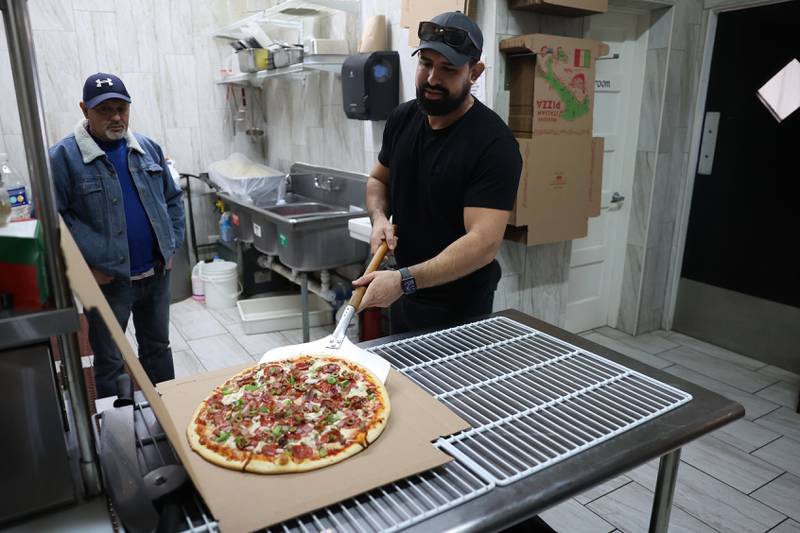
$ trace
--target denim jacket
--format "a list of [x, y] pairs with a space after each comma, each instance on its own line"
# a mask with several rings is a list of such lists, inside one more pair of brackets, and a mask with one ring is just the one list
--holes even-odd
[[[130, 258], [122, 190], [112, 163], [90, 135], [84, 120], [77, 125], [73, 133], [49, 149], [50, 163], [54, 181], [57, 208], [71, 232], [86, 261], [91, 267], [116, 278], [130, 278]], [[158, 249], [166, 262], [183, 242], [185, 226], [181, 191], [174, 182], [166, 166], [161, 148], [149, 138], [127, 131], [129, 168], [136, 188], [157, 239]]]

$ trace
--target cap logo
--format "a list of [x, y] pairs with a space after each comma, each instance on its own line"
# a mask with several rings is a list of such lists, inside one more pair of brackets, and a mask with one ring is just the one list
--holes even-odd
[[101, 88], [105, 83], [109, 86], [114, 86], [113, 82], [111, 78], [107, 78], [105, 79], [97, 79], [95, 80], [96, 86], [97, 88]]

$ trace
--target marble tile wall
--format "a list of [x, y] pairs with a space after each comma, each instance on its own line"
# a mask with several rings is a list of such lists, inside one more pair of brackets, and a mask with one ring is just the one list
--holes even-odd
[[[47, 141], [52, 144], [70, 133], [82, 116], [78, 106], [84, 78], [97, 71], [115, 72], [124, 80], [133, 100], [130, 123], [131, 129], [154, 139], [175, 162], [179, 171], [197, 174], [206, 170], [210, 163], [236, 150], [256, 159], [263, 159], [263, 142], [252, 142], [242, 131], [232, 135], [231, 103], [226, 97], [226, 87], [215, 83], [220, 67], [230, 53], [226, 42], [209, 37], [212, 30], [269, 6], [269, 2], [234, 0], [197, 3], [186, 0], [159, 2], [155, 0], [121, 0], [97, 2], [78, 0], [30, 0], [28, 4], [44, 110]], [[28, 174], [6, 41], [3, 32], [0, 40], [0, 151], [8, 152], [12, 164], [27, 178]], [[206, 242], [209, 235], [217, 233], [210, 197], [195, 196], [194, 204], [199, 242]], [[201, 193], [206, 189], [198, 184], [192, 190]]]
[[[644, 246], [641, 267], [638, 303], [636, 314], [625, 308], [624, 330], [636, 334], [663, 328], [668, 296], [672, 290], [670, 273], [681, 266], [675, 261], [677, 244], [676, 229], [680, 205], [687, 184], [689, 153], [692, 132], [691, 128], [696, 103], [703, 44], [701, 32], [704, 19], [702, 0], [679, 0], [671, 9], [654, 11], [652, 16], [659, 17], [653, 27], [665, 26], [670, 18], [671, 30], [665, 44], [662, 31], [653, 32], [648, 52], [658, 55], [658, 65], [666, 58], [666, 67], [663, 79], [663, 103], [655, 148], [648, 142], [640, 142], [639, 149], [656, 150], [647, 154], [650, 159], [654, 158], [655, 168], [651, 169], [652, 179], [643, 177], [641, 187], [644, 193], [636, 198], [642, 202], [634, 207], [641, 212], [635, 217], [646, 222], [643, 242], [632, 242], [629, 235], [629, 245]], [[639, 141], [649, 141], [642, 135], [650, 132], [641, 131]], [[630, 278], [635, 280], [637, 276], [632, 272]], [[635, 323], [631, 324], [631, 316], [635, 316]]]
[[[368, 173], [380, 148], [384, 123], [348, 120], [342, 110], [341, 79], [336, 73], [316, 72], [265, 80], [261, 87], [244, 90], [251, 111], [245, 123], [263, 128], [267, 135], [255, 140], [243, 134], [244, 124], [234, 121], [232, 112], [241, 105], [241, 89], [214, 83], [231, 51], [225, 42], [208, 37], [211, 30], [278, 3], [274, 0], [217, 0], [200, 4], [186, 0], [163, 3], [155, 0], [100, 2], [84, 0], [29, 0], [49, 141], [54, 142], [69, 132], [80, 117], [78, 105], [83, 77], [96, 70], [112, 70], [123, 76], [134, 98], [131, 126], [159, 142], [183, 172], [204, 172], [210, 163], [238, 151], [285, 172], [295, 160]], [[685, 183], [691, 121], [702, 49], [703, 0], [678, 0], [675, 4], [637, 0], [633, 7], [654, 9], [649, 37], [630, 230], [628, 239], [619, 327], [630, 334], [660, 327], [667, 291], [669, 259], [674, 256], [677, 205]], [[494, 308], [516, 308], [554, 324], [564, 324], [571, 242], [529, 247], [505, 241], [499, 255], [503, 271]], [[532, 31], [582, 37], [585, 20], [508, 10], [506, 1], [478, 2], [477, 20], [496, 45], [486, 47], [486, 103], [507, 118], [509, 93], [503, 89], [504, 63], [497, 50], [498, 40]], [[402, 102], [414, 97], [415, 61], [407, 44], [408, 30], [399, 26], [400, 3], [389, 0], [362, 0], [360, 16], [337, 15], [319, 18], [306, 30], [319, 36], [348, 38], [354, 50], [363, 22], [373, 14], [386, 15], [389, 47], [400, 52]], [[28, 175], [4, 34], [0, 37], [0, 151], [9, 152], [12, 164]], [[195, 197], [197, 233], [201, 243], [217, 232], [208, 196]]]

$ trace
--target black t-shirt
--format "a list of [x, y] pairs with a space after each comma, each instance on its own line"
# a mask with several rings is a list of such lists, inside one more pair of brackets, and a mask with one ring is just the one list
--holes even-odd
[[[511, 210], [514, 206], [522, 164], [518, 145], [511, 131], [499, 116], [476, 99], [473, 106], [454, 123], [444, 129], [434, 130], [414, 100], [401, 104], [389, 115], [383, 135], [383, 144], [378, 159], [390, 172], [390, 212], [398, 229], [398, 244], [395, 254], [398, 266], [410, 266], [432, 258], [465, 234], [463, 211], [465, 207], [475, 207]], [[447, 284], [418, 291], [416, 297], [422, 299], [460, 301], [471, 298], [468, 291], [494, 290], [501, 274], [499, 265], [494, 261], [463, 278]]]

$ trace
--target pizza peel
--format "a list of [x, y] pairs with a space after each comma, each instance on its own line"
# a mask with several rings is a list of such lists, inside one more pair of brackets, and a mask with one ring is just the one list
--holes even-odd
[[[318, 340], [305, 343], [274, 348], [266, 352], [260, 359], [260, 363], [268, 362], [303, 355], [327, 355], [348, 358], [368, 368], [383, 382], [385, 382], [391, 365], [388, 361], [357, 346], [346, 337], [346, 331], [361, 302], [367, 287], [363, 286], [355, 290], [332, 334]], [[365, 275], [377, 270], [388, 249], [388, 244], [384, 241], [376, 252], [365, 271]]]

